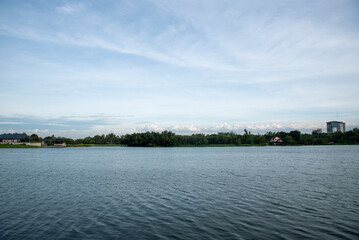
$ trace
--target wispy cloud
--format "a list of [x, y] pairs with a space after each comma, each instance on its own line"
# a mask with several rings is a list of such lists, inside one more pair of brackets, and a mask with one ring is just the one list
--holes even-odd
[[[166, 9], [169, 13], [161, 12], [161, 16], [171, 22], [149, 30], [145, 28], [149, 24], [155, 24], [155, 19], [151, 19], [151, 15], [143, 15], [140, 21], [127, 23], [119, 17], [116, 25], [96, 11], [87, 10], [83, 18], [69, 29], [61, 29], [37, 28], [25, 23], [21, 26], [1, 26], [2, 34], [13, 36], [36, 41], [104, 49], [120, 53], [139, 56], [161, 62], [180, 66], [205, 68], [226, 71], [233, 71], [241, 73], [237, 81], [253, 81], [258, 82], [281, 81], [311, 76], [311, 74], [321, 75], [340, 74], [344, 72], [358, 73], [358, 68], [353, 64], [347, 63], [359, 61], [359, 57], [346, 53], [354, 51], [359, 52], [359, 44], [356, 40], [359, 36], [357, 32], [349, 32], [334, 26], [324, 25], [312, 21], [303, 13], [295, 15], [288, 6], [277, 6], [283, 8], [283, 15], [279, 16], [265, 10], [259, 17], [244, 14], [240, 9], [248, 7], [247, 4], [234, 4], [237, 9], [224, 4], [218, 11], [200, 4], [193, 5], [203, 8], [204, 13], [200, 15], [193, 9], [175, 4], [165, 4], [161, 3], [156, 7]], [[85, 7], [81, 5], [66, 5], [59, 8], [62, 12], [71, 13]], [[152, 5], [152, 10], [157, 10]]]
[[23, 124], [20, 122], [0, 122], [0, 124], [5, 125], [12, 125]]
[[149, 124], [147, 125], [146, 125], [142, 127], [137, 127], [136, 131], [139, 132], [145, 132], [150, 131], [150, 132], [154, 131], [156, 132], [160, 132], [165, 130], [166, 129], [155, 124]]
[[84, 7], [82, 4], [67, 4], [65, 5], [64, 5], [56, 7], [56, 10], [62, 13], [67, 14], [73, 14], [73, 13], [81, 11]]
[[[345, 31], [335, 26], [324, 25], [310, 20], [307, 15], [302, 12], [295, 15], [289, 6], [278, 4], [277, 8], [284, 8], [281, 17], [270, 11], [263, 11], [259, 16], [246, 15], [241, 9], [249, 8], [248, 4], [240, 4], [228, 5], [224, 3], [218, 10], [214, 9], [219, 3], [206, 5], [197, 3], [190, 8], [191, 4], [184, 5], [159, 3], [155, 1], [157, 7], [151, 6], [151, 10], [159, 12], [156, 8], [164, 9], [168, 12], [160, 12], [160, 17], [170, 21], [170, 24], [161, 23], [160, 27], [154, 28], [150, 24], [155, 24], [156, 18], [149, 14], [144, 14], [140, 20], [128, 23], [119, 17], [116, 25], [111, 20], [94, 10], [87, 10], [82, 19], [68, 29], [54, 29], [34, 26], [24, 23], [20, 26], [14, 26], [9, 22], [1, 27], [2, 34], [37, 41], [104, 49], [120, 53], [139, 56], [165, 63], [188, 67], [196, 67], [244, 73], [237, 81], [281, 81], [300, 78], [304, 73], [306, 77], [313, 72], [317, 75], [326, 75], [347, 72], [358, 73], [358, 68], [353, 64], [347, 63], [358, 61], [359, 57], [353, 54], [347, 55], [348, 50], [359, 52], [359, 44], [356, 40], [359, 36], [357, 32]], [[72, 13], [84, 8], [82, 4], [60, 6], [57, 10], [66, 13]], [[197, 15], [196, 7], [202, 8], [204, 13]], [[137, 13], [135, 7], [130, 14]]]

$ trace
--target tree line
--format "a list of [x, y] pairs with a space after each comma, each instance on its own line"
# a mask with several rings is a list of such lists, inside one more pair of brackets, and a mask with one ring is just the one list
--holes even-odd
[[[298, 130], [287, 132], [282, 131], [278, 132], [268, 132], [264, 134], [253, 134], [245, 129], [243, 134], [240, 134], [232, 132], [220, 132], [216, 134], [207, 134], [177, 135], [171, 131], [155, 132], [136, 133], [119, 136], [113, 133], [98, 135], [93, 136], [95, 137], [87, 137], [75, 140], [70, 138], [64, 138], [66, 145], [81, 144], [112, 144], [116, 145], [120, 144], [128, 146], [153, 147], [162, 146], [166, 147], [181, 146], [195, 146], [218, 145], [231, 145], [235, 146], [246, 145], [263, 145], [272, 144], [270, 141], [272, 137], [280, 137], [283, 141], [282, 145], [314, 145], [337, 144], [359, 144], [359, 129], [356, 128], [344, 133], [339, 132], [333, 133], [324, 133], [312, 134], [302, 133]], [[52, 139], [49, 135], [48, 139]]]

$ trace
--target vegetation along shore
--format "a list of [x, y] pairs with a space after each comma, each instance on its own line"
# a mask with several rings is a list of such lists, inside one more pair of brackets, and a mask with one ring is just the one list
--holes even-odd
[[[359, 144], [359, 129], [356, 128], [347, 132], [325, 133], [315, 133], [311, 134], [303, 133], [297, 130], [288, 132], [268, 132], [264, 134], [253, 134], [245, 129], [243, 134], [239, 134], [232, 132], [223, 132], [215, 134], [204, 134], [178, 135], [170, 131], [137, 133], [123, 135], [119, 136], [113, 133], [108, 134], [96, 135], [93, 137], [87, 137], [79, 139], [63, 138], [67, 147], [81, 147], [104, 146], [123, 146], [146, 147], [199, 147], [197, 146], [210, 147], [237, 146], [255, 146], [278, 145], [318, 145], [341, 144]], [[35, 133], [29, 138], [35, 141], [42, 141], [51, 145], [51, 140], [56, 136], [50, 136], [40, 139]], [[0, 144], [0, 148], [34, 148], [34, 146], [4, 144]], [[280, 139], [280, 141], [273, 141], [274, 138]]]

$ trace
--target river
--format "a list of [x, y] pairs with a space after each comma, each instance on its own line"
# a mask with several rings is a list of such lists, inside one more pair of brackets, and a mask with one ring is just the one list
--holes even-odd
[[269, 146], [265, 147], [139, 148], [119, 147], [66, 148], [60, 149], [0, 149], [0, 239], [359, 239], [359, 146], [315, 146], [289, 147]]

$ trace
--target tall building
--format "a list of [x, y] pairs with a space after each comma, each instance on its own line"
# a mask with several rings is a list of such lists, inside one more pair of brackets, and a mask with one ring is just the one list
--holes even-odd
[[327, 122], [327, 133], [343, 132], [344, 134], [345, 130], [345, 123], [341, 121], [330, 121], [332, 122]]

